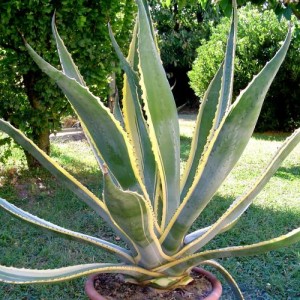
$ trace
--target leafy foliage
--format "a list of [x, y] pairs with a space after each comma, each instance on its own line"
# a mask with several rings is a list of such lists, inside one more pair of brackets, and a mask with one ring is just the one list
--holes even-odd
[[[299, 1], [288, 1], [266, 0], [268, 1], [262, 0], [254, 0], [250, 1], [244, 0], [239, 0], [238, 3], [239, 6], [243, 6], [250, 2], [251, 3], [262, 9], [268, 8], [273, 10], [279, 18], [283, 17], [290, 20], [292, 13], [300, 20], [300, 5]], [[193, 4], [198, 3], [204, 8], [206, 6], [211, 3], [219, 6], [223, 13], [228, 16], [231, 14], [232, 4], [231, 0], [193, 0], [189, 2]], [[187, 0], [179, 0], [178, 2], [180, 7], [184, 7], [188, 2]], [[167, 6], [170, 6], [172, 0], [161, 0], [162, 3]]]
[[156, 30], [158, 31], [158, 40], [162, 61], [166, 67], [171, 66], [185, 68], [191, 66], [195, 56], [195, 51], [202, 39], [208, 38], [210, 31], [209, 23], [215, 25], [219, 19], [219, 12], [209, 5], [203, 9], [198, 3], [186, 3], [186, 5], [181, 7], [178, 0], [171, 1], [170, 6], [166, 7], [158, 3], [158, 1], [153, 0], [149, 2]]
[[189, 88], [187, 73], [191, 68], [193, 62], [196, 57], [196, 50], [201, 44], [201, 40], [209, 37], [211, 29], [209, 25], [213, 26], [219, 22], [221, 14], [217, 8], [209, 4], [203, 7], [196, 1], [187, 1], [184, 6], [179, 0], [171, 0], [169, 6], [162, 5], [158, 0], [151, 0], [149, 3], [155, 27], [158, 32], [158, 42], [162, 61], [167, 73], [171, 85], [174, 86], [173, 92], [177, 105], [180, 106], [188, 101], [191, 107], [198, 104], [193, 91]]
[[127, 48], [130, 41], [130, 36], [135, 8], [133, 0], [111, 1], [50, 1], [46, 0], [32, 1], [13, 0], [1, 2], [0, 7], [0, 64], [1, 68], [0, 91], [0, 116], [22, 130], [30, 137], [45, 151], [49, 154], [49, 144], [48, 135], [54, 130], [60, 127], [60, 119], [64, 114], [72, 112], [70, 106], [63, 95], [55, 86], [35, 65], [25, 49], [21, 34], [32, 44], [39, 53], [43, 53], [44, 57], [54, 65], [58, 66], [59, 62], [55, 52], [55, 44], [53, 40], [50, 27], [52, 15], [56, 10], [56, 21], [68, 47], [91, 89], [105, 101], [108, 94], [108, 76], [117, 69], [113, 63], [117, 58], [112, 50], [106, 24], [110, 22], [120, 41], [121, 47]]
[[[254, 76], [276, 52], [284, 36], [287, 26], [287, 22], [283, 20], [280, 22], [273, 11], [266, 10], [262, 13], [252, 6], [248, 5], [240, 10], [237, 47], [235, 67], [235, 78], [234, 95], [237, 96], [241, 90], [245, 88], [247, 84]], [[267, 95], [256, 130], [260, 131], [267, 130], [280, 130], [289, 131], [295, 129], [300, 123], [300, 105], [299, 100], [300, 92], [299, 88], [300, 72], [300, 58], [298, 54], [300, 45], [299, 26], [296, 22], [296, 28], [294, 32], [294, 36], [286, 59], [282, 66]], [[195, 61], [192, 69], [189, 73], [190, 82], [191, 86], [197, 95], [202, 98], [208, 85], [218, 68], [223, 58], [226, 45], [226, 38], [230, 22], [229, 18], [224, 18], [216, 28], [212, 28], [212, 35], [208, 41], [203, 41], [203, 45], [199, 47], [197, 51], [198, 55]]]

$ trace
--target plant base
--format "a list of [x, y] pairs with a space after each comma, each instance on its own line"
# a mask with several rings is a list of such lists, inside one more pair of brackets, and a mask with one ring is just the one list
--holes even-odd
[[221, 284], [214, 275], [200, 268], [194, 268], [192, 274], [195, 280], [190, 284], [181, 288], [178, 288], [172, 291], [160, 290], [149, 287], [143, 287], [128, 283], [122, 283], [118, 275], [110, 274], [91, 275], [86, 282], [85, 291], [88, 296], [91, 300], [120, 300], [125, 299], [148, 300], [161, 298], [162, 299], [194, 299], [199, 298], [207, 300], [215, 300], [219, 299], [222, 293], [222, 288]]

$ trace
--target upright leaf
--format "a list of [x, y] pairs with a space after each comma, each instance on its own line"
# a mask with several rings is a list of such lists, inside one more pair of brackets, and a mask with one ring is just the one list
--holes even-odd
[[[67, 75], [68, 77], [73, 78], [80, 84], [83, 86], [86, 86], [86, 84], [78, 69], [73, 60], [70, 54], [65, 46], [63, 41], [59, 35], [55, 24], [55, 15], [54, 13], [52, 20], [52, 30], [56, 43], [59, 56], [63, 71], [63, 73]], [[93, 151], [95, 157], [101, 170], [102, 170], [103, 163], [103, 159], [102, 158], [95, 147], [95, 145], [92, 141], [92, 138], [89, 133], [85, 126], [84, 122], [80, 119], [80, 116], [78, 116], [79, 120], [81, 121], [81, 125], [85, 134], [86, 137]]]
[[195, 176], [199, 163], [201, 157], [206, 145], [210, 142], [210, 136], [214, 134], [213, 129], [219, 97], [223, 71], [223, 63], [220, 68], [210, 84], [206, 92], [200, 107], [197, 117], [195, 129], [193, 135], [189, 156], [181, 181], [181, 200], [184, 199], [194, 180]]
[[226, 48], [225, 59], [208, 88], [205, 94], [197, 117], [196, 126], [193, 136], [191, 148], [189, 156], [181, 183], [181, 200], [183, 200], [187, 193], [193, 182], [200, 159], [203, 152], [211, 140], [223, 117], [226, 111], [229, 107], [231, 103], [233, 84], [234, 61], [236, 45], [237, 27], [237, 9], [235, 4], [233, 7], [233, 12], [232, 21]]
[[[158, 44], [156, 37], [154, 28], [152, 18], [150, 13], [149, 6], [147, 2], [147, 0], [141, 0], [144, 6], [144, 7], [147, 17], [151, 32], [153, 40], [154, 40], [156, 46], [158, 51], [159, 51]], [[136, 0], [138, 1], [140, 0]]]
[[67, 50], [65, 45], [63, 41], [59, 35], [55, 24], [55, 15], [54, 13], [52, 20], [52, 30], [56, 43], [59, 56], [63, 71], [63, 73], [67, 75], [68, 77], [73, 78], [79, 83], [84, 86], [86, 86], [86, 84], [83, 78], [80, 73], [78, 68], [75, 64], [70, 54]]
[[128, 57], [129, 63], [123, 55], [114, 37], [109, 25], [109, 29], [111, 40], [120, 61], [122, 69], [125, 71], [123, 94], [123, 107], [125, 127], [133, 146], [137, 160], [137, 164], [140, 172], [140, 175], [145, 185], [149, 197], [153, 204], [155, 189], [156, 165], [148, 132], [147, 125], [144, 118], [141, 106], [141, 90], [139, 84], [139, 79], [136, 73], [133, 69], [135, 62], [137, 35], [137, 28], [138, 24], [136, 24], [133, 35]]
[[116, 96], [115, 103], [113, 109], [113, 114], [116, 119], [117, 120], [119, 121], [123, 129], [125, 127], [124, 122], [124, 120], [121, 108], [120, 103], [119, 93], [117, 91]]
[[153, 146], [154, 155], [157, 163], [162, 185], [163, 195], [163, 215], [162, 228], [169, 221], [177, 208], [179, 204], [179, 188], [178, 183], [180, 179], [179, 126], [178, 117], [175, 102], [154, 41], [152, 36], [151, 27], [149, 23], [146, 11], [142, 0], [138, 0], [139, 12], [138, 16], [139, 20], [138, 45], [139, 63], [139, 69], [141, 77], [141, 85], [143, 93], [143, 97], [151, 141]]
[[232, 17], [231, 28], [230, 28], [225, 55], [224, 66], [223, 70], [222, 83], [220, 93], [218, 110], [216, 115], [215, 128], [217, 128], [222, 120], [226, 112], [229, 108], [231, 104], [232, 99], [234, 70], [234, 62], [236, 46], [238, 16], [237, 15], [237, 7], [236, 0], [233, 0]]

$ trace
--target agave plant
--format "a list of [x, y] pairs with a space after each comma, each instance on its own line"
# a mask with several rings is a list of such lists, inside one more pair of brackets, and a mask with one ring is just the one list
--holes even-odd
[[[90, 92], [59, 35], [53, 19], [52, 26], [63, 71], [58, 70], [46, 62], [26, 43], [29, 53], [40, 68], [54, 80], [63, 91], [79, 117], [103, 175], [102, 200], [95, 195], [42, 151], [22, 133], [7, 122], [0, 120], [0, 128], [34, 156], [47, 169], [89, 206], [126, 242], [127, 247], [121, 247], [98, 237], [94, 237], [60, 227], [22, 210], [0, 197], [0, 206], [14, 216], [53, 232], [108, 251], [115, 254], [121, 263], [98, 263], [78, 265], [50, 270], [34, 270], [0, 266], [0, 281], [12, 283], [41, 283], [62, 281], [93, 273], [123, 273], [133, 282], [168, 289], [187, 284], [192, 280], [190, 273], [192, 267], [202, 264], [209, 264], [215, 267], [234, 284], [228, 272], [213, 259], [236, 256], [254, 255], [292, 244], [300, 240], [300, 228], [274, 239], [246, 246], [239, 246], [203, 251], [203, 247], [219, 234], [230, 229], [236, 223], [284, 160], [300, 140], [300, 129], [296, 130], [282, 145], [255, 183], [233, 202], [224, 214], [213, 224], [190, 233], [191, 226], [205, 208], [241, 156], [254, 130], [266, 93], [288, 50], [292, 32], [290, 27], [286, 38], [278, 52], [232, 103], [233, 69], [237, 29], [237, 10], [235, 4], [224, 60], [208, 88], [198, 113], [189, 156], [184, 172], [180, 176], [180, 141], [178, 115], [172, 93], [161, 62], [148, 7], [145, 0], [137, 0], [138, 13], [128, 57], [124, 58], [110, 28], [112, 42], [125, 72], [122, 107], [117, 103], [113, 113], [95, 96]], [[235, 291], [241, 297], [240, 290]]]

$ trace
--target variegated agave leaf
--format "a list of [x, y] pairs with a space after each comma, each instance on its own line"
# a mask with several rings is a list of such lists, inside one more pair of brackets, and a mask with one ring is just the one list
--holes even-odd
[[113, 46], [120, 60], [122, 68], [125, 72], [123, 94], [123, 110], [124, 116], [123, 120], [127, 132], [134, 149], [140, 170], [140, 175], [144, 181], [150, 201], [154, 199], [155, 193], [156, 169], [156, 165], [152, 149], [151, 141], [150, 141], [148, 128], [143, 114], [142, 105], [142, 92], [139, 83], [138, 75], [136, 71], [138, 58], [137, 55], [137, 27], [138, 23], [136, 23], [133, 34], [133, 38], [129, 50], [128, 61], [123, 55], [114, 37], [110, 25], [109, 30]]
[[172, 93], [157, 50], [157, 46], [153, 38], [151, 27], [143, 1], [137, 1], [139, 10], [138, 15], [138, 40], [139, 70], [141, 76], [140, 83], [142, 90], [142, 95], [149, 128], [149, 134], [161, 181], [162, 189], [163, 212], [162, 215], [162, 229], [171, 218], [179, 204], [180, 157], [179, 148], [179, 124], [176, 107]]

